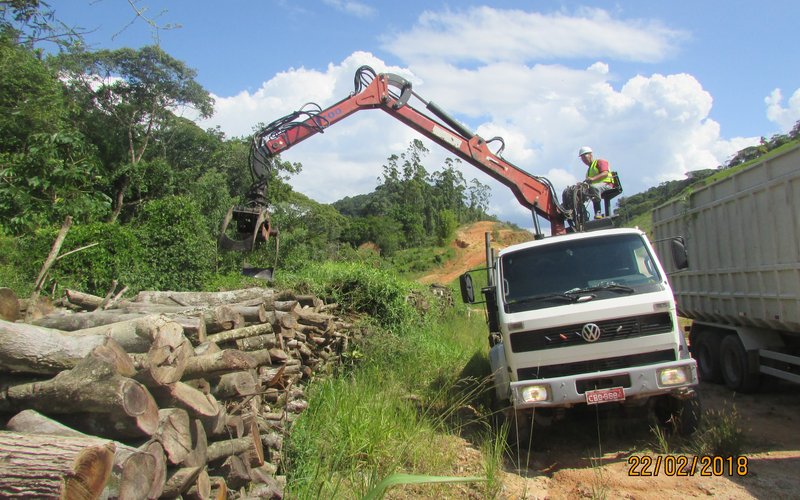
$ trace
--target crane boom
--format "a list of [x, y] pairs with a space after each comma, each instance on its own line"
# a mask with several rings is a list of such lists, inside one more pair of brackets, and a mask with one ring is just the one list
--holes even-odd
[[[552, 184], [545, 178], [532, 175], [501, 157], [503, 147], [501, 138], [497, 137], [487, 141], [454, 119], [432, 102], [426, 102], [413, 92], [411, 83], [401, 76], [390, 73], [377, 74], [369, 66], [362, 66], [355, 74], [355, 91], [347, 97], [324, 109], [314, 105], [315, 109], [305, 108], [272, 122], [255, 135], [251, 147], [251, 169], [254, 179], [246, 206], [233, 208], [225, 222], [220, 237], [220, 245], [227, 249], [244, 250], [252, 248], [257, 238], [266, 239], [265, 229], [247, 227], [251, 224], [266, 224], [264, 214], [266, 205], [265, 192], [270, 159], [359, 111], [367, 109], [380, 109], [477, 168], [511, 189], [518, 202], [532, 212], [535, 234], [540, 235], [537, 215], [549, 221], [552, 235], [566, 233], [565, 224], [568, 214], [559, 204]], [[236, 217], [243, 234], [253, 234], [242, 244], [225, 236], [225, 230], [232, 214]], [[412, 96], [421, 101], [433, 116], [420, 111], [407, 103]], [[502, 143], [496, 154], [489, 149], [489, 144], [495, 141]]]

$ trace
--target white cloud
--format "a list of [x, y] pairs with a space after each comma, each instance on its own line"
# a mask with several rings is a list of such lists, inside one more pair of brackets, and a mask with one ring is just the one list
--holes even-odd
[[[577, 158], [577, 147], [589, 144], [619, 172], [628, 196], [667, 180], [682, 178], [687, 171], [718, 166], [739, 149], [755, 142], [756, 138], [721, 139], [719, 125], [708, 116], [714, 99], [691, 74], [639, 75], [624, 79], [614, 74], [614, 59], [656, 60], [671, 50], [678, 33], [653, 23], [620, 21], [599, 10], [581, 11], [578, 15], [542, 14], [481, 8], [479, 14], [425, 13], [413, 29], [396, 35], [394, 46], [409, 64], [393, 67], [368, 52], [357, 52], [322, 71], [301, 68], [286, 70], [267, 81], [255, 92], [217, 98], [217, 114], [202, 125], [220, 125], [228, 135], [249, 134], [256, 123], [273, 121], [312, 100], [326, 108], [353, 92], [353, 74], [364, 63], [381, 72], [397, 73], [413, 82], [415, 93], [434, 102], [487, 140], [499, 134], [505, 141], [504, 157], [528, 173], [549, 178], [558, 198], [565, 187], [584, 177], [585, 167]], [[303, 163], [303, 172], [291, 181], [295, 189], [323, 203], [373, 190], [388, 156], [404, 152], [411, 140], [422, 136], [382, 112], [371, 110], [358, 113], [281, 155], [286, 160]], [[491, 207], [499, 217], [530, 228], [531, 218], [504, 186], [464, 162], [463, 174], [492, 186]], [[769, 113], [784, 121], [785, 114], [797, 116], [799, 91], [791, 97], [788, 108], [783, 108], [779, 91], [768, 98]], [[588, 66], [584, 59], [577, 68], [559, 64], [528, 64], [534, 58], [580, 56], [595, 59]], [[449, 153], [426, 140], [432, 154], [424, 161], [429, 170], [436, 168]], [[415, 100], [410, 104], [425, 113], [424, 105]], [[505, 35], [497, 38], [496, 29]]]
[[602, 9], [582, 9], [575, 15], [559, 12], [551, 14], [481, 7], [462, 11], [423, 12], [415, 26], [406, 32], [386, 36], [384, 49], [397, 55], [410, 64], [444, 59], [453, 62], [470, 62], [489, 63], [503, 61], [523, 62], [557, 58], [582, 58], [611, 57], [619, 60], [658, 61], [674, 51], [674, 44], [686, 36], [682, 32], [666, 28], [659, 23], [651, 21], [613, 19]]
[[764, 100], [767, 107], [767, 118], [772, 122], [776, 123], [784, 133], [790, 131], [798, 120], [800, 120], [800, 87], [796, 90], [789, 99], [788, 103], [788, 107], [783, 107], [782, 103], [783, 99], [782, 93], [780, 89], [776, 88]]

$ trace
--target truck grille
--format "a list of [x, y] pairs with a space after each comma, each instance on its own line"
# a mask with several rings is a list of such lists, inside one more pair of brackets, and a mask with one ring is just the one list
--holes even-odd
[[[606, 342], [671, 332], [673, 328], [672, 319], [670, 313], [657, 313], [650, 315], [616, 319], [594, 322], [601, 330], [600, 338], [595, 342]], [[516, 353], [578, 345], [583, 345], [588, 342], [581, 337], [581, 331], [586, 323], [580, 323], [560, 327], [513, 333], [510, 336], [511, 351]]]
[[517, 369], [518, 380], [526, 380], [561, 377], [627, 368], [654, 364], [676, 360], [675, 351], [670, 349], [648, 353], [572, 363], [538, 367]]

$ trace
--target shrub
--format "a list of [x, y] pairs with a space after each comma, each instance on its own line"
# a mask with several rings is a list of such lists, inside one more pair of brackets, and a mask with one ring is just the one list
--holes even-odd
[[[138, 235], [128, 227], [113, 223], [93, 223], [85, 225], [73, 225], [67, 234], [60, 252], [61, 257], [51, 269], [48, 278], [50, 284], [47, 288], [56, 290], [70, 288], [94, 294], [105, 295], [113, 280], [117, 280], [120, 287], [127, 286], [132, 289], [137, 289], [141, 286], [140, 275], [148, 273], [141, 266], [146, 266]], [[58, 228], [49, 228], [37, 231], [33, 237], [21, 241], [22, 253], [27, 257], [20, 261], [20, 272], [35, 279], [41, 266], [47, 257], [58, 232]], [[95, 244], [94, 246], [66, 255], [70, 251]]]
[[214, 270], [216, 244], [212, 236], [207, 230], [206, 223], [197, 204], [189, 197], [169, 197], [146, 203], [136, 221], [136, 232], [139, 236], [143, 250], [143, 254], [149, 273], [142, 281], [149, 288], [164, 290], [182, 290], [201, 289]]

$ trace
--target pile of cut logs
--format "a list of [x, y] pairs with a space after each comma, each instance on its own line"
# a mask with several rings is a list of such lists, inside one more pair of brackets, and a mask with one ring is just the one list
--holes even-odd
[[285, 485], [281, 458], [283, 441], [294, 419], [307, 407], [303, 386], [312, 373], [333, 365], [355, 332], [353, 326], [331, 313], [336, 304], [325, 304], [317, 297], [259, 288], [221, 292], [140, 292], [134, 299], [117, 301], [68, 290], [62, 305], [67, 306], [30, 322], [0, 320], [0, 425], [0, 497], [121, 498], [282, 498]]

